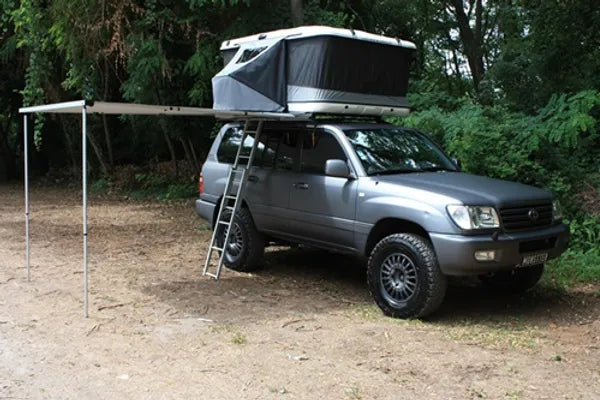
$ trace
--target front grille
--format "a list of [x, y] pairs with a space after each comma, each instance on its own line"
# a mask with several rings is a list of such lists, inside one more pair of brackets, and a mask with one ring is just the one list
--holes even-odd
[[[532, 229], [550, 225], [552, 222], [552, 204], [549, 202], [545, 203], [539, 203], [525, 206], [505, 207], [500, 209], [500, 217], [504, 230], [509, 231]], [[535, 218], [535, 214], [537, 214], [537, 219]]]

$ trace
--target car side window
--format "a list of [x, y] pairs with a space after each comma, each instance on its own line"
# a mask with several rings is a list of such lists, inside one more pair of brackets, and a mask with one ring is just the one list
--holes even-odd
[[324, 175], [325, 173], [325, 164], [328, 159], [335, 159], [348, 160], [340, 144], [332, 134], [321, 130], [309, 130], [305, 131], [302, 139], [301, 160], [300, 168], [301, 172]]
[[277, 169], [288, 170], [294, 170], [294, 162], [297, 155], [298, 135], [298, 131], [281, 131], [273, 134], [276, 141], [277, 141], [277, 145], [275, 161], [275, 166]]
[[261, 134], [261, 142], [264, 143], [265, 148], [264, 148], [260, 162], [260, 166], [264, 168], [273, 168], [275, 167], [277, 151], [280, 143], [280, 136], [276, 133], [270, 132], [272, 133], [268, 132]]
[[[234, 162], [238, 149], [238, 148], [243, 136], [243, 129], [240, 127], [231, 127], [224, 133], [218, 150], [217, 151], [217, 159], [219, 162], [232, 164]], [[254, 137], [250, 135], [246, 137], [243, 146], [243, 152], [248, 155], [254, 143]], [[265, 147], [262, 139], [258, 145], [255, 156], [255, 165], [260, 165], [260, 161], [262, 157], [262, 153]], [[247, 159], [241, 159], [239, 163], [240, 165], [244, 165], [247, 163]]]

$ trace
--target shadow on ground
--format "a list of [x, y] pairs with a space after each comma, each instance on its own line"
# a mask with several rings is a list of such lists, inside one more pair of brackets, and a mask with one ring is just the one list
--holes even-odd
[[[264, 269], [251, 274], [245, 274], [226, 271], [219, 282], [206, 278], [164, 282], [144, 287], [143, 291], [166, 303], [183, 314], [230, 321], [268, 319], [291, 315], [298, 316], [317, 313], [336, 313], [368, 308], [373, 308], [373, 314], [379, 315], [372, 301], [365, 283], [365, 267], [356, 259], [311, 249], [276, 249], [266, 253]], [[439, 311], [427, 320], [433, 324], [452, 325], [468, 322], [486, 325], [510, 325], [541, 326], [551, 323], [566, 325], [585, 323], [600, 318], [600, 299], [593, 294], [580, 291], [566, 292], [541, 286], [523, 295], [510, 295], [490, 291], [480, 285], [477, 279], [451, 279], [445, 300]]]

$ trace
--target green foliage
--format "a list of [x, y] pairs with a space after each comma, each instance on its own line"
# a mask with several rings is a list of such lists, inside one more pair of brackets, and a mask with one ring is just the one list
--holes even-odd
[[571, 235], [570, 242], [572, 247], [576, 249], [588, 248], [600, 250], [600, 216], [586, 216], [582, 218], [570, 221], [570, 227]]
[[561, 287], [569, 286], [575, 283], [600, 283], [600, 248], [591, 248], [587, 250], [568, 249], [559, 259], [550, 261], [547, 265], [546, 272], [544, 280], [552, 284]]
[[564, 146], [575, 148], [579, 145], [580, 140], [584, 140], [591, 144], [596, 142], [600, 133], [597, 127], [597, 110], [600, 105], [600, 92], [593, 90], [588, 90], [569, 97], [565, 94], [557, 95], [553, 95], [547, 106], [541, 109], [540, 113], [540, 117], [547, 127], [552, 130], [548, 131], [549, 140], [554, 143]]
[[140, 199], [149, 197], [161, 201], [165, 201], [188, 198], [197, 196], [198, 188], [196, 182], [176, 183], [172, 183], [170, 178], [164, 175], [153, 173], [140, 173], [135, 175], [136, 189], [130, 192], [132, 197]]
[[[19, 7], [11, 12], [10, 19], [13, 23], [16, 41], [16, 48], [28, 48], [30, 52], [28, 65], [25, 74], [25, 86], [22, 92], [24, 105], [44, 104], [45, 94], [44, 86], [49, 78], [49, 74], [51, 70], [51, 44], [47, 19], [44, 18], [44, 11], [38, 0], [22, 0]], [[41, 115], [34, 119], [34, 142], [38, 150], [42, 144], [42, 130], [45, 118]]]
[[163, 175], [154, 174], [150, 173], [140, 173], [135, 175], [135, 180], [138, 185], [141, 189], [154, 189], [163, 187], [168, 184], [168, 178]]
[[107, 192], [110, 186], [110, 182], [108, 179], [104, 178], [100, 178], [92, 183], [90, 186], [90, 191], [93, 193], [103, 193]]

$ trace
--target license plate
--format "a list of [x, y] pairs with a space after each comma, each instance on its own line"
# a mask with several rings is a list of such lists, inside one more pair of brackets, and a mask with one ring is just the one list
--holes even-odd
[[543, 263], [547, 260], [548, 256], [548, 253], [537, 253], [539, 254], [534, 254], [528, 255], [523, 257], [523, 261], [522, 262], [518, 267], [526, 267], [536, 265]]

